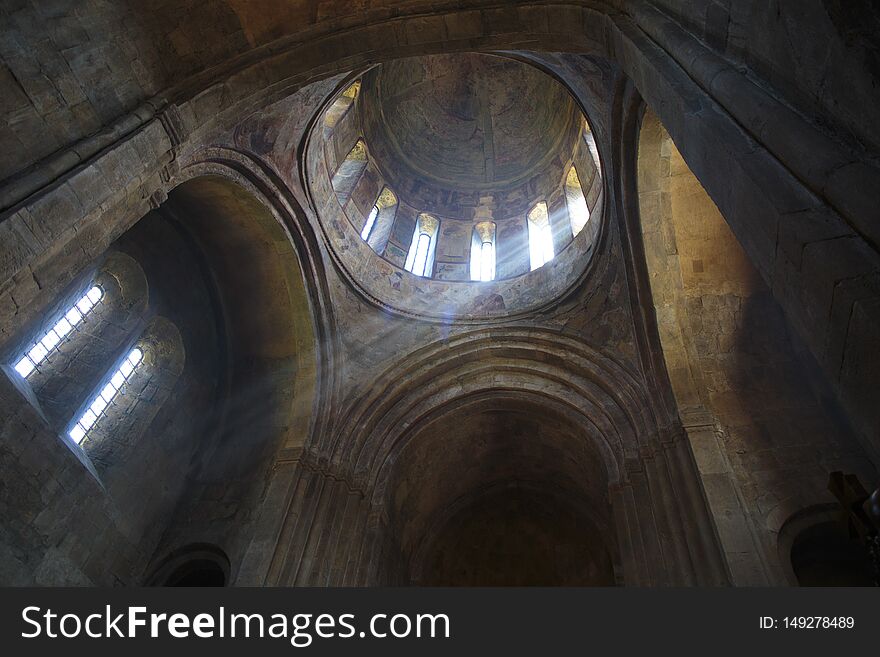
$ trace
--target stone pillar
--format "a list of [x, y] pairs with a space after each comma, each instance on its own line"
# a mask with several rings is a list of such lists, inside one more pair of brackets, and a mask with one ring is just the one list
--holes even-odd
[[623, 584], [627, 586], [716, 586], [728, 584], [728, 579], [698, 485], [694, 468], [680, 462], [687, 445], [669, 443], [645, 449], [639, 459], [628, 459], [626, 480], [609, 488], [623, 574]]
[[705, 408], [682, 414], [684, 429], [699, 474], [700, 480], [730, 575], [731, 583], [736, 586], [766, 586], [773, 583], [761, 555], [761, 549], [741, 500], [734, 474], [724, 452], [718, 442], [714, 418]]
[[243, 586], [260, 586], [266, 583], [274, 554], [278, 547], [278, 538], [284, 525], [291, 495], [295, 492], [296, 485], [299, 479], [298, 460], [287, 460], [276, 461], [266, 493], [261, 504], [259, 517], [255, 525], [254, 534], [246, 550], [233, 584]]

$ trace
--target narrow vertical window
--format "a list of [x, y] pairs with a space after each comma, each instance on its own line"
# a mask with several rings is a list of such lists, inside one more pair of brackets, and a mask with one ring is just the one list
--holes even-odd
[[69, 436], [78, 444], [82, 444], [89, 432], [103, 415], [106, 409], [118, 395], [123, 394], [127, 382], [136, 368], [140, 365], [143, 359], [143, 351], [136, 347], [130, 351], [119, 367], [69, 431]]
[[426, 234], [423, 233], [418, 236], [416, 250], [412, 272], [419, 276], [424, 276], [425, 269], [427, 262], [428, 253], [430, 246], [430, 237]]
[[434, 216], [422, 212], [418, 217], [412, 241], [405, 265], [405, 269], [418, 276], [430, 277], [433, 269], [433, 257], [436, 244], [436, 236], [438, 232], [439, 222]]
[[103, 296], [103, 290], [98, 286], [92, 286], [28, 351], [19, 359], [14, 368], [21, 376], [27, 378], [48, 355], [60, 345], [63, 339], [78, 327], [83, 320], [96, 306]]
[[588, 124], [584, 119], [583, 132], [583, 139], [590, 153], [597, 172], [601, 172], [599, 155], [594, 136]]
[[361, 238], [365, 241], [367, 241], [371, 233], [380, 210], [378, 205], [376, 203], [371, 210], [367, 218], [361, 233]]
[[393, 222], [398, 202], [396, 197], [392, 191], [387, 187], [383, 187], [374, 205], [366, 219], [365, 223], [361, 231], [361, 238], [366, 241], [375, 249], [377, 245], [373, 239], [378, 225], [385, 228], [377, 232], [387, 234]]
[[361, 84], [359, 80], [353, 83], [347, 88], [342, 93], [330, 106], [324, 116], [324, 125], [326, 129], [331, 130], [336, 126], [354, 104], [359, 93]]
[[471, 279], [477, 281], [492, 281], [495, 277], [495, 240], [496, 226], [494, 222], [484, 221], [474, 225], [471, 244]]
[[554, 257], [553, 235], [546, 202], [541, 202], [532, 208], [528, 215], [529, 243], [531, 271], [539, 268]]
[[341, 205], [347, 202], [366, 168], [368, 162], [366, 146], [363, 140], [358, 140], [337, 170], [332, 179], [332, 186]]
[[573, 236], [577, 236], [587, 223], [590, 217], [590, 213], [576, 169], [573, 165], [569, 170], [565, 184], [565, 197]]

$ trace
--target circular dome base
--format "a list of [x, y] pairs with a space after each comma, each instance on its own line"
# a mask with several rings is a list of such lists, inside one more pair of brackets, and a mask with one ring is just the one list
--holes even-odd
[[567, 88], [539, 69], [516, 60], [480, 54], [458, 54], [405, 59], [381, 64], [339, 90], [310, 137], [307, 148], [307, 178], [316, 212], [335, 260], [367, 298], [399, 312], [444, 320], [509, 316], [546, 305], [565, 291], [585, 272], [598, 240], [602, 211], [602, 183], [587, 122]]

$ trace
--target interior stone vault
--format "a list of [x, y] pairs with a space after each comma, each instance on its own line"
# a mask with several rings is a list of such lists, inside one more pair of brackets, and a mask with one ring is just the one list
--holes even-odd
[[650, 0], [431, 0], [94, 3], [80, 6], [23, 0], [0, 9], [0, 585], [549, 586], [708, 586], [871, 585], [870, 562], [827, 484], [834, 471], [856, 476], [868, 492], [880, 484], [880, 232], [874, 196], [880, 185], [879, 47], [880, 13], [870, 0], [786, 3]]

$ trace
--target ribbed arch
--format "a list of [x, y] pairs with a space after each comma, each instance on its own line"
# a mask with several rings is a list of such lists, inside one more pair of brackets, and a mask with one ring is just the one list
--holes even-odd
[[352, 411], [348, 430], [341, 433], [332, 444], [316, 446], [320, 461], [329, 461], [344, 471], [351, 472], [358, 484], [365, 485], [371, 471], [375, 479], [376, 467], [410, 425], [449, 399], [490, 389], [505, 389], [540, 394], [581, 410], [585, 424], [595, 426], [620, 464], [626, 454], [637, 453], [640, 441], [653, 434], [650, 407], [637, 382], [619, 363], [574, 339], [547, 332], [514, 329], [506, 331], [480, 331], [464, 334], [447, 343], [431, 345], [410, 355], [396, 367], [379, 377], [371, 395], [365, 396]]

